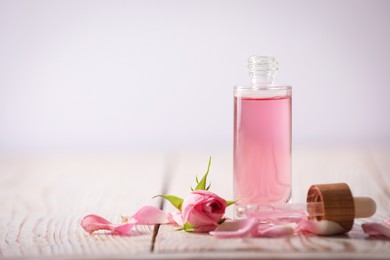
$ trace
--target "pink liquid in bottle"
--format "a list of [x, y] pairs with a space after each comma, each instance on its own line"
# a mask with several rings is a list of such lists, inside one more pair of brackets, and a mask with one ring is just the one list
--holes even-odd
[[237, 205], [245, 207], [264, 204], [275, 204], [286, 203], [291, 198], [291, 96], [289, 94], [285, 96], [261, 98], [253, 97], [235, 97], [234, 126], [234, 197], [239, 200]]

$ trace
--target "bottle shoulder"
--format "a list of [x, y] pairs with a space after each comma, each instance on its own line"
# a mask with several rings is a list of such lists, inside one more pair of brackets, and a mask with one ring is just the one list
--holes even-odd
[[234, 95], [238, 97], [264, 98], [284, 97], [293, 95], [292, 94], [292, 87], [288, 85], [272, 85], [266, 86], [268, 85], [238, 85], [234, 86]]

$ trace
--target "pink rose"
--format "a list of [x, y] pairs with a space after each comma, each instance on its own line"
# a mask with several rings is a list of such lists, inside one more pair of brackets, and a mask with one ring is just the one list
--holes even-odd
[[183, 222], [189, 224], [195, 228], [195, 232], [208, 232], [214, 230], [218, 225], [218, 223], [224, 215], [227, 204], [226, 200], [222, 198], [211, 192], [204, 190], [197, 190], [192, 192], [188, 197], [184, 199], [182, 206], [182, 216]]

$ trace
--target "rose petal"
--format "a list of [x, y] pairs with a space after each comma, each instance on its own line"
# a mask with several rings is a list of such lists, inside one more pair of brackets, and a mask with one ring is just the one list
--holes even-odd
[[113, 231], [114, 234], [125, 235], [133, 235], [138, 233], [136, 232], [130, 234], [131, 230], [135, 225], [134, 223], [126, 223], [128, 224], [117, 225]]
[[221, 238], [227, 238], [244, 237], [250, 235], [257, 237], [278, 237], [291, 235], [295, 232], [310, 232], [319, 235], [333, 235], [341, 233], [345, 231], [340, 225], [334, 222], [325, 220], [321, 221], [311, 221], [302, 219], [298, 226], [294, 229], [297, 224], [295, 223], [278, 225], [274, 226], [269, 226], [269, 224], [263, 225], [259, 225], [257, 220], [254, 217], [249, 219], [230, 222], [226, 222], [222, 224], [214, 231], [209, 233], [212, 235]]
[[220, 225], [213, 231], [209, 233], [209, 234], [219, 238], [238, 238], [247, 236], [251, 234], [257, 227], [258, 223], [256, 219], [254, 218], [248, 218], [250, 219], [236, 220], [238, 221], [225, 222]]
[[289, 236], [293, 234], [294, 234], [294, 229], [290, 226], [292, 225], [285, 224], [287, 225], [280, 225], [269, 227], [257, 233], [253, 233], [254, 236], [261, 237], [278, 237]]
[[143, 224], [147, 225], [160, 224], [165, 224], [170, 223], [169, 216], [169, 214], [155, 207], [151, 206], [144, 206], [134, 214], [131, 218], [134, 219], [136, 224]]
[[390, 238], [390, 227], [377, 223], [363, 223], [362, 226], [363, 231], [370, 236], [383, 236], [389, 238]]
[[334, 235], [338, 234], [346, 232], [345, 231], [345, 229], [335, 222], [326, 220], [317, 221], [309, 220], [302, 219], [302, 220], [299, 224], [297, 231], [305, 231], [319, 235]]
[[133, 223], [117, 224], [113, 224], [107, 220], [99, 216], [93, 214], [85, 216], [81, 222], [81, 225], [84, 230], [90, 234], [96, 231], [101, 230], [110, 230], [113, 234], [126, 235], [134, 235], [139, 233], [137, 232], [132, 232], [132, 228], [136, 225], [146, 225], [163, 224], [172, 223], [172, 217], [167, 213], [155, 207], [149, 206], [144, 206], [129, 219], [133, 220]]
[[105, 219], [99, 216], [92, 214], [91, 214], [84, 217], [81, 222], [81, 225], [84, 230], [90, 234], [98, 230], [108, 230], [113, 231], [115, 230], [115, 226], [112, 223]]
[[180, 226], [183, 226], [184, 224], [182, 217], [182, 216], [181, 212], [177, 212], [173, 214], [170, 214], [170, 221], [171, 223], [175, 223]]
[[100, 216], [91, 214], [84, 217], [82, 221], [81, 220], [81, 225], [84, 230], [90, 234], [91, 234], [96, 231], [101, 230], [108, 230], [112, 232], [113, 234], [124, 235], [128, 235], [131, 229], [134, 225], [134, 223], [116, 225], [101, 217]]

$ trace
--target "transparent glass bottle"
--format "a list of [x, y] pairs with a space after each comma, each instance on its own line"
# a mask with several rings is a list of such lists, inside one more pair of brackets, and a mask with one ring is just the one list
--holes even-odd
[[234, 91], [234, 199], [238, 201], [236, 205], [235, 217], [241, 218], [256, 214], [256, 210], [263, 205], [273, 205], [287, 203], [291, 197], [291, 86], [279, 86], [274, 83], [276, 73], [278, 69], [278, 64], [274, 57], [262, 56], [251, 56], [249, 60], [249, 73], [251, 77], [251, 84], [247, 86], [235, 86]]

